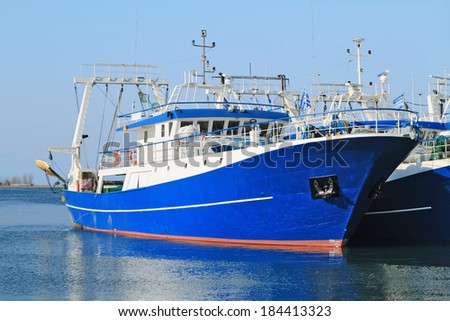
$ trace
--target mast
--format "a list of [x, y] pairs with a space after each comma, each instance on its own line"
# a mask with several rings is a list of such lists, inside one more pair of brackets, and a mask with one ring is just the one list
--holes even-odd
[[365, 55], [361, 54], [361, 44], [364, 40], [364, 38], [354, 38], [353, 41], [354, 42], [356, 47], [357, 53], [355, 54], [350, 53], [350, 49], [347, 49], [347, 53], [351, 56], [356, 56], [357, 58], [357, 63], [358, 67], [357, 71], [358, 77], [358, 85], [361, 86], [362, 84], [362, 75], [363, 70], [361, 67], [361, 57], [367, 57], [371, 56], [372, 53], [371, 50], [369, 50], [367, 55]]
[[[194, 39], [193, 41], [192, 39], [192, 45], [195, 47], [201, 47], [202, 49], [202, 73], [200, 77], [202, 77], [202, 84], [205, 85], [206, 83], [205, 79], [206, 67], [207, 62], [208, 64], [209, 66], [209, 61], [207, 61], [205, 49], [208, 48], [215, 48], [215, 41], [214, 43], [213, 41], [211, 45], [206, 45], [205, 42], [207, 34], [207, 30], [201, 30], [202, 44], [200, 45], [196, 44]], [[215, 70], [215, 66], [214, 68], [213, 66], [212, 71], [207, 71], [210, 72], [214, 72]]]

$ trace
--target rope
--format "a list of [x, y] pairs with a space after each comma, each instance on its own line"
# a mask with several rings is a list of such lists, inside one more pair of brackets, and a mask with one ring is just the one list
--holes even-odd
[[111, 142], [114, 137], [115, 129], [117, 120], [117, 116], [120, 110], [120, 106], [123, 90], [123, 84], [120, 89], [118, 100], [116, 105], [115, 106], [115, 112], [113, 117], [112, 122], [110, 129], [110, 131], [108, 137], [108, 142]]
[[[74, 85], [76, 100], [77, 113], [79, 113], [80, 106], [79, 108], [79, 106], [78, 93], [76, 84], [74, 84]], [[88, 162], [87, 154], [86, 149], [86, 145], [83, 145], [83, 152], [87, 166], [88, 167], [89, 167]]]
[[406, 104], [409, 105], [422, 107], [426, 107], [429, 105], [427, 104], [413, 103], [410, 101], [405, 101]]
[[[117, 116], [119, 112], [120, 108], [121, 99], [123, 91], [124, 86], [122, 84], [119, 93], [117, 104], [115, 104], [115, 111], [113, 116], [111, 125], [110, 130], [108, 136], [107, 142], [111, 142], [113, 140], [115, 132], [117, 119]], [[106, 155], [105, 153], [102, 153], [102, 162], [103, 162]]]
[[45, 173], [47, 181], [48, 184], [51, 191], [55, 194], [56, 194], [56, 193], [52, 186], [50, 182], [49, 177], [47, 173]]
[[76, 84], [74, 84], [75, 93], [76, 99], [76, 104], [77, 110], [79, 113], [79, 106], [78, 93]]
[[[105, 114], [107, 100], [108, 90], [108, 84], [106, 84], [106, 88], [104, 104], [103, 108], [101, 124], [100, 128], [100, 132], [98, 142], [97, 152], [101, 151], [100, 150], [100, 145], [102, 136], [103, 126]], [[97, 168], [98, 162], [98, 157], [96, 157], [96, 161], [95, 168]]]
[[142, 111], [143, 110], [145, 109], [143, 103], [143, 99], [145, 96], [143, 95], [145, 95], [141, 90], [139, 86], [139, 84], [136, 84], [138, 92], [138, 96], [140, 103]]
[[51, 163], [51, 167], [56, 167], [60, 173], [64, 173], [67, 171], [64, 171], [60, 168], [56, 162], [57, 161], [53, 161], [52, 159]]

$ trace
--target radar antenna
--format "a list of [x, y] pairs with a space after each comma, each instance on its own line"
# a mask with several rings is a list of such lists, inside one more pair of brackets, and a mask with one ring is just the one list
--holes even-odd
[[357, 58], [358, 67], [357, 71], [358, 75], [358, 85], [362, 85], [361, 75], [363, 71], [363, 70], [361, 67], [361, 57], [367, 57], [371, 56], [372, 53], [371, 50], [369, 50], [367, 55], [362, 55], [360, 51], [361, 47], [361, 44], [364, 40], [364, 38], [356, 38], [352, 41], [355, 42], [357, 53], [355, 54], [350, 53], [350, 49], [347, 49], [347, 53], [351, 56], [356, 56]]
[[205, 39], [207, 35], [207, 31], [205, 30], [201, 30], [202, 44], [200, 45], [196, 44], [194, 39], [193, 41], [192, 39], [192, 45], [196, 47], [201, 47], [202, 49], [202, 74], [199, 76], [203, 78], [202, 83], [204, 85], [206, 84], [205, 79], [205, 73], [208, 72], [215, 72], [215, 67], [212, 67], [212, 71], [206, 71], [206, 65], [207, 63], [209, 67], [209, 61], [207, 61], [206, 56], [205, 49], [208, 48], [215, 48], [215, 41], [214, 43], [213, 41], [211, 45], [206, 45], [205, 43]]

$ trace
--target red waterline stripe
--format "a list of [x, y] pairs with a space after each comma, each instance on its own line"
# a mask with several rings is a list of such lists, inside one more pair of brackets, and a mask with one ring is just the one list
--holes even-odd
[[294, 250], [303, 252], [328, 253], [331, 251], [335, 254], [342, 254], [341, 248], [345, 243], [341, 240], [308, 240], [288, 241], [266, 240], [252, 240], [230, 239], [218, 238], [196, 237], [182, 236], [166, 235], [137, 232], [133, 232], [117, 230], [108, 230], [86, 227], [78, 224], [74, 224], [74, 228], [96, 232], [100, 232], [125, 236], [152, 239], [159, 239], [185, 242], [208, 245], [235, 246], [239, 246], [252, 248], [271, 249], [275, 249]]

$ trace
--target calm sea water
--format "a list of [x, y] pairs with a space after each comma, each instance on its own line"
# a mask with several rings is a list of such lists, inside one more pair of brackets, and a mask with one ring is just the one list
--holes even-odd
[[346, 248], [342, 255], [334, 253], [320, 254], [196, 245], [182, 243], [124, 237], [72, 229], [67, 210], [56, 195], [45, 189], [0, 189], [0, 300], [242, 300], [450, 300], [450, 244], [385, 245], [381, 246], [355, 246]]

